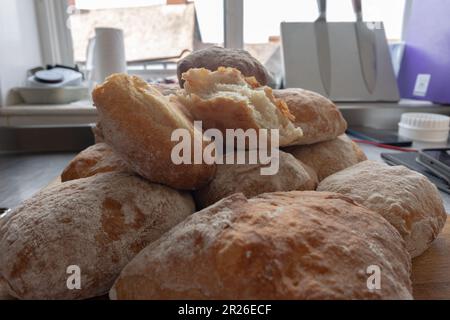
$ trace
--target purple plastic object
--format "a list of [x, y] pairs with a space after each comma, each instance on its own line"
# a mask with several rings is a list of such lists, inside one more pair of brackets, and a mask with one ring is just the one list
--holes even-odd
[[406, 27], [405, 39], [406, 45], [405, 51], [398, 78], [398, 83], [401, 96], [403, 98], [433, 101], [437, 103], [450, 104], [450, 20], [449, 16], [450, 8], [450, 1], [446, 0], [428, 0], [424, 1], [413, 1], [411, 11], [411, 15]]

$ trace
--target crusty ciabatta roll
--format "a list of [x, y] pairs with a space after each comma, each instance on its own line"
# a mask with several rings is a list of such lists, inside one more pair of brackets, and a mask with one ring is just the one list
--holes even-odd
[[138, 77], [121, 74], [116, 74], [107, 78], [105, 82], [94, 90], [92, 94], [94, 103], [98, 110], [103, 134], [105, 139], [132, 170], [153, 182], [161, 183], [179, 189], [195, 189], [204, 185], [213, 178], [215, 171], [215, 165], [202, 164], [194, 164], [194, 158], [191, 154], [191, 164], [175, 164], [171, 156], [173, 148], [180, 141], [171, 141], [172, 133], [177, 129], [184, 129], [189, 132], [191, 139], [191, 146], [198, 145], [205, 147], [201, 132], [195, 129], [191, 120], [183, 110], [183, 106], [177, 101], [175, 96], [168, 97], [163, 96], [161, 92]]
[[184, 93], [180, 95], [180, 99], [188, 108], [195, 120], [202, 120], [204, 129], [220, 129], [225, 135], [226, 129], [279, 129], [280, 146], [293, 145], [302, 135], [302, 128], [296, 128], [292, 122], [295, 118], [282, 100], [275, 99], [269, 87], [260, 87], [255, 78], [245, 78], [238, 69], [220, 67], [217, 71], [211, 71], [203, 68], [190, 70], [183, 74], [184, 84]]
[[[151, 86], [161, 92], [162, 95], [167, 96], [171, 95], [172, 94], [176, 94], [180, 89], [179, 85], [178, 84], [174, 84], [156, 83]], [[92, 128], [93, 135], [94, 133], [95, 143], [105, 142], [104, 141], [104, 139], [102, 131], [102, 127], [100, 122], [96, 123]]]
[[332, 101], [314, 92], [302, 89], [292, 88], [294, 89], [273, 90], [274, 97], [281, 99], [286, 102], [290, 112], [295, 116], [294, 125], [303, 129], [303, 136], [297, 142], [297, 144], [311, 144], [334, 139], [345, 132], [347, 128], [347, 124], [341, 113]]
[[110, 146], [104, 143], [98, 143], [91, 146], [79, 153], [69, 164], [64, 170], [61, 175], [61, 182], [92, 176], [98, 173], [113, 172], [131, 172], [127, 165], [114, 151]]
[[407, 248], [413, 258], [423, 253], [437, 237], [444, 225], [447, 217], [440, 194], [435, 186], [424, 176], [403, 166], [396, 166], [392, 167], [384, 164], [372, 161], [365, 161], [328, 177], [320, 183], [318, 190], [336, 192], [346, 195], [370, 209], [380, 214], [398, 230], [405, 240]]
[[110, 292], [111, 299], [263, 299], [267, 300], [288, 299], [412, 299], [410, 278], [411, 262], [403, 240], [395, 229], [382, 217], [341, 194], [293, 191], [264, 194], [248, 200], [241, 194], [232, 195], [207, 208], [192, 215], [141, 251], [122, 271]]
[[[234, 193], [242, 193], [249, 198], [263, 193], [279, 191], [308, 190], [315, 190], [318, 184], [317, 176], [313, 170], [296, 159], [291, 154], [279, 151], [279, 154], [273, 157], [270, 164], [262, 164], [259, 160], [257, 164], [218, 164], [215, 178], [207, 185], [194, 193], [196, 203], [198, 209], [204, 208]], [[268, 175], [262, 174], [262, 168], [273, 168], [277, 172], [274, 174]], [[249, 151], [239, 151], [237, 157], [241, 152], [248, 160], [249, 156]]]
[[40, 192], [15, 209], [10, 219], [0, 229], [0, 274], [5, 280], [9, 294], [21, 299], [83, 299], [106, 294], [124, 266], [143, 248], [194, 212], [195, 208], [192, 196], [186, 192], [181, 192], [159, 184], [150, 183], [140, 177], [125, 173], [104, 173], [87, 178], [75, 180], [56, 185]]
[[344, 169], [363, 161], [367, 160], [367, 157], [357, 144], [352, 141], [348, 136], [344, 134], [335, 139], [315, 144], [290, 147], [283, 150], [290, 153], [296, 158], [313, 169], [316, 173], [320, 181], [333, 174]]

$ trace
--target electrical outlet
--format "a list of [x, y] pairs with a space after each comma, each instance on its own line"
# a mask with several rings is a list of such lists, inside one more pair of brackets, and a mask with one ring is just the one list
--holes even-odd
[[427, 95], [429, 84], [430, 84], [431, 76], [430, 74], [418, 74], [415, 85], [413, 95], [416, 96], [420, 97], [424, 97]]

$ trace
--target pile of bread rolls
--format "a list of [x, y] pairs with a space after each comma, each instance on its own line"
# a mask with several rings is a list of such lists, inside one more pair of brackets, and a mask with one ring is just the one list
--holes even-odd
[[[120, 74], [112, 75], [93, 91], [93, 100], [99, 114], [99, 122], [94, 131], [97, 143], [77, 155], [61, 175], [62, 183], [45, 189], [0, 219], [0, 285], [9, 295], [21, 299], [85, 299], [109, 294], [110, 299], [412, 299], [411, 260], [426, 250], [444, 226], [446, 215], [438, 190], [424, 176], [403, 167], [393, 167], [369, 161], [359, 147], [345, 135], [347, 124], [334, 104], [318, 94], [300, 89], [273, 90], [265, 86], [271, 77], [261, 64], [244, 51], [214, 47], [193, 53], [179, 63], [178, 72], [181, 87], [151, 85], [137, 77]], [[280, 133], [279, 172], [274, 175], [260, 175], [261, 164], [176, 164], [171, 161], [171, 152], [176, 143], [170, 139], [174, 129], [183, 128], [191, 132], [192, 142], [205, 148], [210, 144], [192, 123], [201, 119], [204, 129], [278, 129]], [[78, 270], [80, 278], [77, 286], [71, 270]]]

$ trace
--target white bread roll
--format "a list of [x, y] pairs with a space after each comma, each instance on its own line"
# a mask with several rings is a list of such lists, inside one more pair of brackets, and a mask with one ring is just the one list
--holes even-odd
[[347, 124], [340, 111], [332, 101], [314, 92], [297, 88], [289, 88], [291, 89], [274, 90], [273, 94], [275, 98], [282, 99], [287, 105], [291, 113], [295, 118], [294, 125], [301, 128], [303, 132], [303, 136], [296, 141], [297, 145], [312, 144], [324, 141], [332, 140], [345, 133], [347, 128]]
[[[104, 173], [87, 178], [70, 181], [43, 190], [17, 208], [0, 230], [0, 275], [7, 283], [9, 294], [20, 299], [83, 299], [106, 294], [124, 266], [143, 248], [195, 211], [192, 196], [158, 184], [152, 184], [139, 177], [124, 173]], [[79, 266], [81, 273], [81, 289], [69, 290], [66, 283], [70, 275], [66, 269], [72, 265]]]
[[358, 163], [367, 160], [366, 156], [359, 146], [351, 140], [348, 136], [344, 134], [333, 140], [318, 143], [310, 145], [297, 146], [284, 149], [284, 151], [291, 153], [294, 157], [313, 169], [316, 173], [320, 181], [333, 174]]
[[[318, 184], [318, 180], [314, 171], [300, 162], [290, 154], [280, 151], [277, 159], [279, 168], [277, 174], [273, 175], [262, 175], [261, 168], [268, 166], [260, 164], [225, 164], [217, 165], [217, 170], [215, 178], [207, 185], [199, 190], [195, 191], [194, 195], [198, 210], [204, 208], [226, 197], [235, 193], [242, 193], [249, 198], [263, 193], [279, 191], [308, 190], [315, 190]], [[248, 159], [248, 152], [238, 151], [245, 154]]]
[[[110, 292], [111, 299], [275, 299], [411, 299], [410, 258], [403, 241], [398, 232], [381, 216], [357, 204], [349, 198], [338, 194], [294, 191], [264, 194], [248, 200], [241, 194], [235, 194], [191, 216], [140, 252], [122, 271]], [[381, 289], [369, 289], [367, 284], [373, 272], [366, 273], [375, 266], [380, 268]]]
[[193, 190], [204, 185], [213, 178], [215, 171], [215, 165], [199, 164], [175, 164], [171, 157], [172, 150], [179, 142], [171, 140], [172, 133], [177, 129], [186, 129], [191, 138], [191, 145], [199, 144], [205, 148], [206, 144], [202, 138], [202, 133], [195, 129], [191, 120], [184, 111], [184, 107], [176, 100], [175, 96], [168, 97], [163, 96], [161, 92], [138, 77], [121, 74], [116, 74], [107, 78], [105, 82], [94, 90], [92, 94], [94, 103], [98, 110], [104, 139], [127, 164], [133, 171], [153, 182], [164, 184], [176, 189]]
[[260, 87], [254, 78], [249, 79], [244, 77], [238, 69], [221, 67], [216, 71], [211, 71], [203, 68], [199, 69], [191, 69], [183, 74], [184, 83], [184, 94], [181, 90], [179, 95], [180, 99], [186, 106], [194, 120], [202, 120], [204, 129], [220, 129], [225, 136], [227, 129], [279, 129], [279, 146], [293, 145], [302, 135], [302, 128], [296, 128], [291, 121], [295, 119], [283, 101], [274, 98], [272, 91], [269, 87]]
[[407, 248], [412, 258], [420, 255], [427, 249], [442, 229], [447, 217], [440, 194], [435, 186], [424, 176], [403, 166], [396, 166], [392, 167], [384, 164], [372, 161], [365, 161], [328, 177], [319, 184], [318, 190], [336, 192], [348, 196], [372, 210], [380, 214], [396, 228], [405, 240]]
[[81, 178], [85, 178], [99, 173], [114, 172], [131, 172], [126, 163], [116, 154], [112, 148], [105, 143], [97, 143], [80, 152], [68, 165], [61, 174], [61, 181], [63, 182]]

